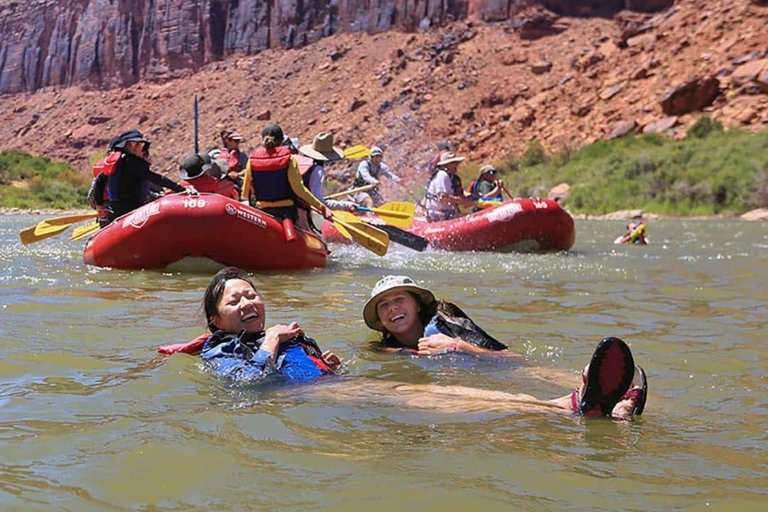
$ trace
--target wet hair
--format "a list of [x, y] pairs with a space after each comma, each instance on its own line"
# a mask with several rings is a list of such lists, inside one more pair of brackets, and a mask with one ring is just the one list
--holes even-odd
[[219, 314], [218, 305], [228, 281], [233, 280], [241, 280], [247, 282], [254, 290], [258, 294], [255, 284], [245, 271], [234, 267], [226, 267], [217, 272], [212, 278], [207, 287], [204, 293], [203, 300], [203, 307], [206, 320], [209, 330], [213, 333], [219, 329], [213, 324], [212, 317]]
[[[433, 317], [437, 312], [438, 306], [442, 301], [438, 299], [430, 305], [426, 305], [422, 299], [416, 294], [408, 291], [407, 293], [413, 297], [419, 308], [419, 312], [418, 316], [423, 327], [426, 327]], [[402, 344], [390, 333], [383, 327], [382, 336], [380, 343], [386, 347], [402, 347]]]

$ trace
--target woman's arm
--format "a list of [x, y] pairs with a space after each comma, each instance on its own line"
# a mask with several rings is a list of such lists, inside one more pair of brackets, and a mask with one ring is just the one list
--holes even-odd
[[464, 353], [476, 356], [489, 357], [498, 357], [509, 358], [520, 361], [524, 361], [526, 356], [507, 350], [493, 350], [471, 344], [459, 337], [451, 337], [441, 333], [419, 339], [418, 352], [419, 355], [432, 355], [456, 352]]

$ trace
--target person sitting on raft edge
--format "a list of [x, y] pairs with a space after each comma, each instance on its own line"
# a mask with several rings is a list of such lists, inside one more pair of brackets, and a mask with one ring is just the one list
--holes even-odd
[[208, 153], [203, 152], [185, 155], [180, 167], [181, 186], [194, 186], [197, 191], [201, 193], [212, 193], [219, 194], [234, 200], [239, 201], [240, 195], [233, 181], [219, 178], [224, 174], [217, 163], [213, 161]]
[[283, 146], [284, 136], [282, 128], [275, 124], [269, 124], [262, 132], [262, 145], [251, 154], [247, 164], [244, 189], [245, 198], [255, 198], [255, 207], [280, 220], [289, 219], [294, 223], [298, 221], [297, 201], [320, 212], [325, 219], [333, 218], [331, 211], [305, 187], [295, 158], [288, 147]]
[[[158, 347], [158, 352], [165, 354], [183, 353], [200, 355], [213, 373], [238, 381], [259, 381], [269, 377], [280, 377], [291, 381], [312, 382], [325, 377], [345, 373], [345, 368], [339, 357], [329, 351], [322, 352], [314, 340], [306, 336], [303, 329], [295, 321], [288, 325], [276, 325], [264, 330], [266, 323], [265, 305], [252, 281], [244, 271], [228, 266], [214, 275], [204, 293], [203, 305], [210, 334], [204, 334], [189, 342]], [[374, 384], [397, 393], [418, 394], [427, 398], [436, 394], [453, 396], [476, 401], [478, 405], [508, 402], [516, 410], [540, 411], [541, 407], [584, 416], [609, 416], [624, 420], [643, 413], [647, 395], [647, 383], [642, 368], [636, 367], [629, 347], [620, 338], [605, 338], [597, 346], [589, 364], [583, 372], [581, 385], [570, 394], [553, 400], [541, 400], [531, 396], [460, 386], [421, 385], [362, 378], [368, 385]], [[640, 381], [639, 385], [633, 385], [636, 371]]]
[[478, 326], [455, 304], [436, 298], [431, 291], [420, 286], [411, 277], [388, 275], [376, 283], [363, 309], [363, 318], [368, 327], [383, 334], [380, 343], [382, 351], [395, 352], [403, 351], [419, 355], [433, 355], [451, 352], [464, 353], [479, 356], [502, 356], [524, 361], [524, 356], [508, 350], [507, 346], [491, 336]]

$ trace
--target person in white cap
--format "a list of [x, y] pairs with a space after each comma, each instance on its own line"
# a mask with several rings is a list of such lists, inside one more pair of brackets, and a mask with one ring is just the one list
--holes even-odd
[[452, 152], [444, 152], [437, 164], [436, 169], [428, 181], [425, 193], [425, 205], [427, 212], [427, 220], [433, 222], [453, 219], [459, 215], [458, 205], [472, 206], [474, 202], [469, 198], [465, 197], [460, 177], [457, 175], [458, 165], [466, 158], [458, 156]]
[[245, 140], [241, 134], [233, 129], [227, 129], [220, 132], [222, 143], [224, 147], [211, 157], [216, 160], [225, 160], [227, 163], [226, 175], [221, 179], [226, 179], [235, 183], [238, 193], [242, 193], [243, 181], [243, 175], [248, 162], [248, 155], [244, 152], [240, 150], [240, 144]]
[[[379, 178], [382, 174], [396, 183], [398, 183], [402, 180], [392, 172], [387, 165], [382, 162], [383, 158], [383, 151], [379, 146], [374, 146], [369, 156], [359, 164], [353, 185], [353, 188], [362, 187], [368, 185], [377, 185], [381, 182]], [[356, 203], [368, 208], [380, 206], [385, 201], [375, 187], [366, 192], [359, 192], [354, 197]]]

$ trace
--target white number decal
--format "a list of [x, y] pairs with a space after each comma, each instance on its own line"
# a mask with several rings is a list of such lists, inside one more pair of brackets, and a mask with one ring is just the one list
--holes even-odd
[[543, 201], [535, 201], [534, 199], [533, 204], [536, 209], [547, 209], [548, 207], [547, 203]]
[[185, 208], [203, 208], [207, 205], [205, 199], [197, 199], [191, 198], [193, 199], [184, 199], [183, 204]]

